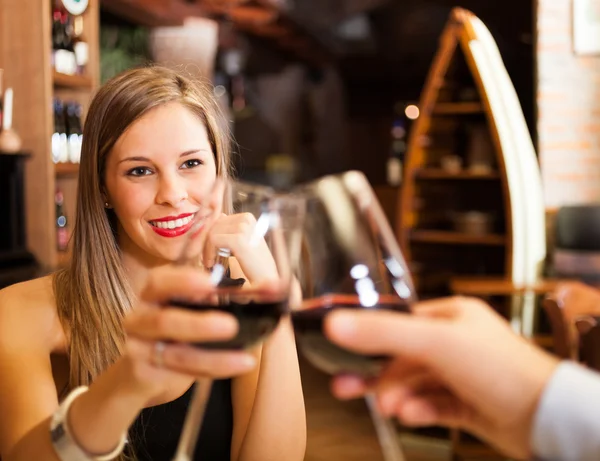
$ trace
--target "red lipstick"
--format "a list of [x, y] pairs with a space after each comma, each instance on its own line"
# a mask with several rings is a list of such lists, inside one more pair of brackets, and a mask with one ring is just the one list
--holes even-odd
[[170, 216], [157, 219], [153, 220], [149, 223], [153, 231], [159, 235], [163, 237], [172, 238], [180, 236], [188, 232], [193, 225], [195, 220], [192, 219], [186, 224], [182, 226], [171, 229], [158, 227], [152, 224], [152, 223], [173, 221], [193, 216], [195, 213], [186, 213], [176, 216]]

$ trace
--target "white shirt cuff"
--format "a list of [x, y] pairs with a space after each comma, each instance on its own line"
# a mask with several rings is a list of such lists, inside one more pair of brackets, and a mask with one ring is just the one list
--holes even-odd
[[537, 459], [545, 461], [600, 461], [600, 375], [572, 362], [565, 361], [560, 364], [543, 391], [534, 420], [531, 443], [533, 452]]

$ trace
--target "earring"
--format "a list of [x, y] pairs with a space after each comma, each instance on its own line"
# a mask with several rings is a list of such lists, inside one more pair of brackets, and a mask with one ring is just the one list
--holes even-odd
[[111, 208], [109, 203], [107, 202], [104, 203], [106, 209]]

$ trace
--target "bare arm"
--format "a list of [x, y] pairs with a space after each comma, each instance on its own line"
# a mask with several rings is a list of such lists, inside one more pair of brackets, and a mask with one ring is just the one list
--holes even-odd
[[[295, 342], [290, 318], [285, 316], [276, 330], [255, 353], [260, 361], [260, 365], [250, 373], [235, 379], [232, 388], [234, 411], [234, 427], [232, 443], [232, 461], [265, 461], [285, 459], [291, 461], [304, 459], [306, 444], [306, 421], [303, 394]], [[299, 285], [294, 285], [293, 297], [301, 297]]]
[[[0, 391], [0, 455], [4, 461], [37, 460], [58, 460], [51, 444], [49, 430], [49, 418], [58, 406], [58, 398], [53, 377], [50, 353], [61, 327], [48, 300], [48, 284], [41, 280], [15, 286], [0, 292]], [[102, 421], [112, 419], [111, 424], [103, 426], [96, 440], [100, 449], [108, 452], [117, 445], [121, 436], [144, 403], [132, 390], [123, 374], [123, 367], [114, 367], [103, 378], [99, 384], [91, 386], [89, 393], [81, 397], [76, 402], [86, 416], [77, 418], [74, 428], [81, 422], [88, 426], [93, 420]], [[106, 392], [106, 385], [112, 388], [112, 392]]]
[[[153, 306], [171, 298], [173, 293], [193, 298], [212, 289], [209, 281], [191, 270], [169, 268], [155, 271], [142, 298], [143, 302], [126, 318], [125, 325], [128, 336], [125, 354], [95, 380], [87, 391], [73, 402], [67, 421], [74, 438], [85, 451], [94, 454], [108, 453], [116, 447], [124, 433], [145, 405], [161, 403], [157, 399], [171, 400], [179, 396], [189, 387], [190, 379], [202, 376], [221, 378], [246, 373], [255, 366], [256, 361], [246, 353], [201, 351], [182, 343], [231, 339], [237, 330], [235, 320], [226, 314], [212, 313], [201, 314], [173, 308], [159, 309]], [[0, 455], [3, 461], [57, 460], [50, 440], [49, 419], [59, 405], [50, 360], [50, 354], [59, 330], [53, 306], [38, 308], [31, 305], [43, 303], [43, 299], [31, 299], [27, 293], [30, 289], [28, 285], [0, 292], [0, 415]], [[154, 367], [150, 361], [155, 340], [174, 340], [164, 349], [162, 367]]]
[[[282, 319], [281, 325], [263, 346], [258, 380], [252, 374], [237, 379], [233, 388], [234, 405], [238, 406], [241, 401], [253, 402], [247, 428], [237, 456], [233, 453], [232, 459], [241, 461], [300, 460], [304, 458], [306, 443], [306, 423], [304, 403], [297, 357], [290, 318]], [[255, 392], [252, 396], [252, 386], [255, 382]], [[234, 417], [239, 416], [236, 410]], [[238, 435], [234, 429], [234, 437]]]

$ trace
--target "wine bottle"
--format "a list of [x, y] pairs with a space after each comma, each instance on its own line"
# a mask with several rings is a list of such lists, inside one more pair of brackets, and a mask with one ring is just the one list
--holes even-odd
[[53, 100], [53, 116], [54, 128], [51, 141], [51, 149], [52, 159], [54, 163], [60, 163], [60, 130], [57, 112], [58, 101], [55, 97]]
[[75, 16], [73, 19], [72, 47], [74, 52], [78, 75], [85, 74], [86, 65], [87, 65], [89, 57], [89, 50], [87, 42], [84, 39], [84, 22], [82, 16]]
[[75, 102], [68, 102], [66, 105], [66, 118], [68, 142], [68, 158], [71, 163], [79, 163], [81, 148], [82, 131], [80, 119], [81, 113], [81, 106]]
[[392, 143], [387, 163], [387, 180], [388, 184], [395, 187], [400, 185], [402, 181], [403, 165], [406, 149], [406, 130], [404, 120], [399, 117], [394, 119], [391, 132]]
[[69, 154], [67, 132], [65, 120], [65, 111], [63, 102], [59, 99], [54, 99], [54, 131], [52, 139], [52, 152], [54, 163], [64, 163], [69, 161]]
[[55, 195], [56, 215], [57, 243], [57, 247], [58, 251], [63, 252], [67, 251], [68, 245], [68, 220], [63, 208], [64, 197], [62, 191], [58, 188]]

